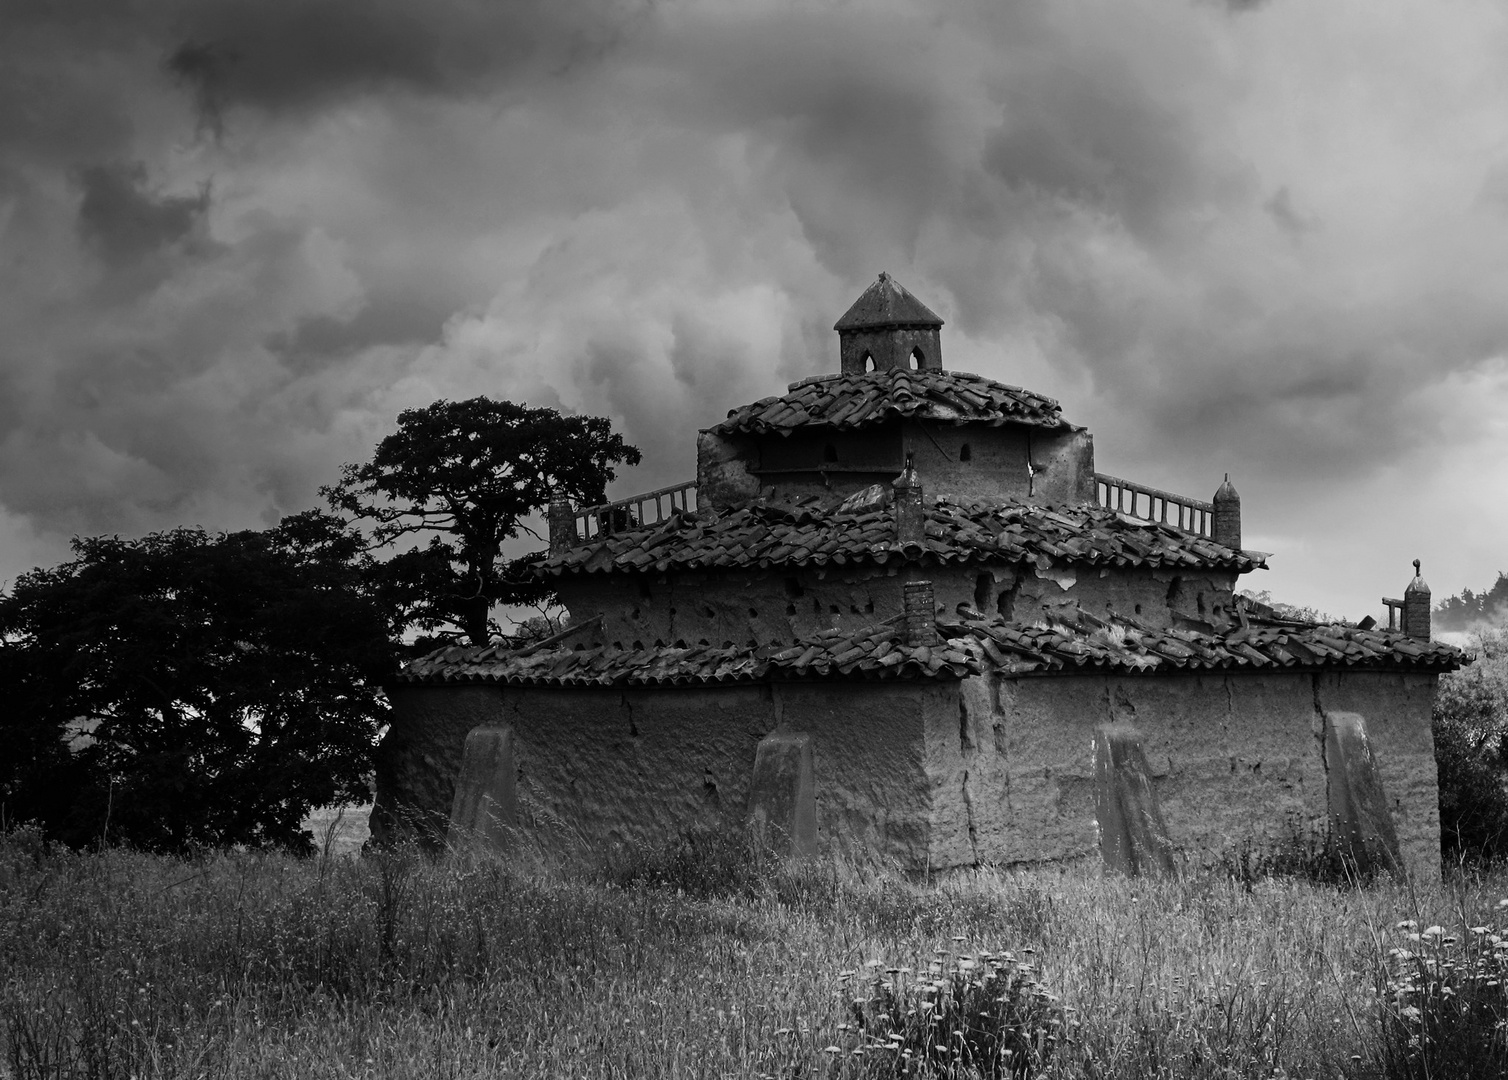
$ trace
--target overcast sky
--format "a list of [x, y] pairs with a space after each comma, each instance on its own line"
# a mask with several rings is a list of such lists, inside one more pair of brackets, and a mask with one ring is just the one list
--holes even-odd
[[1050, 394], [1094, 433], [1100, 470], [1207, 499], [1228, 470], [1243, 498], [1246, 545], [1276, 554], [1246, 585], [1353, 618], [1402, 593], [1418, 556], [1437, 599], [1508, 571], [1508, 13], [1498, 0], [927, 2], [512, 0], [97, 0], [0, 0], [0, 582], [64, 558], [71, 535], [261, 526], [313, 505], [342, 462], [364, 460], [403, 408], [479, 394], [609, 416], [646, 457], [615, 486], [620, 496], [693, 476], [695, 430], [799, 377], [837, 370], [836, 317], [884, 269], [943, 316], [945, 364]]

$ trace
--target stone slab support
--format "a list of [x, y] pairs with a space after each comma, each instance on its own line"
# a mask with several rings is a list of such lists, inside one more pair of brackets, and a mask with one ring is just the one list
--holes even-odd
[[457, 779], [446, 840], [453, 849], [468, 848], [481, 851], [500, 851], [506, 846], [509, 832], [518, 826], [514, 737], [512, 726], [480, 726], [471, 730], [466, 737], [461, 768]]
[[1125, 726], [1107, 725], [1096, 729], [1094, 779], [1101, 854], [1107, 868], [1133, 876], [1150, 873], [1171, 874], [1174, 869], [1172, 846], [1159, 806], [1147, 761], [1137, 731]]
[[1362, 715], [1352, 712], [1325, 712], [1325, 755], [1330, 828], [1339, 851], [1363, 871], [1382, 869], [1394, 874], [1402, 873], [1403, 862], [1396, 828]]
[[761, 845], [791, 857], [806, 857], [816, 854], [817, 829], [812, 738], [809, 733], [777, 730], [764, 737], [758, 744], [749, 794], [748, 820]]

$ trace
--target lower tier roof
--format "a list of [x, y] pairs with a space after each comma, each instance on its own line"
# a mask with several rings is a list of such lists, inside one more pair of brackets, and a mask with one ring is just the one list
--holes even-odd
[[1110, 567], [1213, 568], [1241, 573], [1265, 567], [1265, 555], [1226, 548], [1205, 537], [1094, 505], [1051, 507], [1017, 501], [970, 503], [941, 499], [926, 506], [925, 544], [899, 549], [891, 507], [859, 503], [855, 509], [833, 508], [820, 503], [757, 503], [726, 511], [703, 510], [674, 514], [662, 523], [605, 535], [546, 556], [536, 566], [543, 576], [701, 570], [900, 563], [948, 564], [985, 561], [1034, 562], [1043, 567], [1068, 563]]
[[1151, 628], [1137, 620], [1117, 615], [1104, 620], [1072, 609], [1061, 617], [1027, 624], [982, 615], [937, 623], [938, 641], [931, 645], [907, 645], [901, 618], [857, 629], [833, 629], [788, 644], [676, 643], [629, 648], [570, 646], [568, 642], [541, 649], [451, 646], [407, 663], [396, 680], [400, 683], [438, 685], [471, 683], [551, 687], [632, 687], [716, 685], [787, 679], [956, 679], [991, 672], [1012, 676], [1087, 673], [1168, 673], [1210, 671], [1345, 670], [1442, 672], [1458, 668], [1467, 657], [1453, 646], [1413, 639], [1397, 632], [1342, 625], [1252, 625], [1219, 632]]

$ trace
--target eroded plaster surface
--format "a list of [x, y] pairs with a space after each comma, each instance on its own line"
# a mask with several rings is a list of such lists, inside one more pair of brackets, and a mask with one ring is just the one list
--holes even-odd
[[467, 732], [478, 723], [513, 726], [520, 825], [550, 843], [553, 836], [594, 847], [615, 842], [662, 843], [691, 828], [743, 820], [759, 741], [775, 729], [811, 734], [819, 845], [857, 858], [882, 857], [918, 872], [976, 865], [1097, 859], [1093, 733], [1104, 724], [1137, 730], [1172, 843], [1196, 863], [1245, 842], [1282, 843], [1297, 829], [1325, 829], [1328, 807], [1323, 732], [1326, 709], [1364, 717], [1408, 869], [1424, 875], [1439, 873], [1437, 787], [1429, 720], [1433, 676], [1389, 673], [1179, 673], [1174, 675], [979, 676], [956, 682], [877, 683], [825, 682], [627, 690], [489, 687], [414, 687], [395, 690], [392, 728], [379, 753], [382, 797], [374, 814], [379, 835], [399, 801], [443, 830]]

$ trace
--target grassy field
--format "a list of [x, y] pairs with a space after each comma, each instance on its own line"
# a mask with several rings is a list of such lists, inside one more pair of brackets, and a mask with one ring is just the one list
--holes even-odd
[[763, 869], [738, 843], [708, 839], [667, 852], [624, 852], [593, 866], [562, 867], [534, 857], [523, 867], [472, 857], [428, 858], [414, 851], [302, 860], [243, 852], [183, 861], [117, 851], [80, 855], [46, 851], [24, 832], [0, 840], [0, 1075], [12, 1077], [825, 1077], [971, 1074], [959, 1061], [1063, 1078], [1503, 1076], [1504, 951], [1494, 934], [1508, 878], [1463, 878], [1419, 889], [1389, 883], [1361, 889], [1199, 874], [1157, 883], [1100, 877], [1092, 871], [973, 872], [930, 883], [829, 864]]

